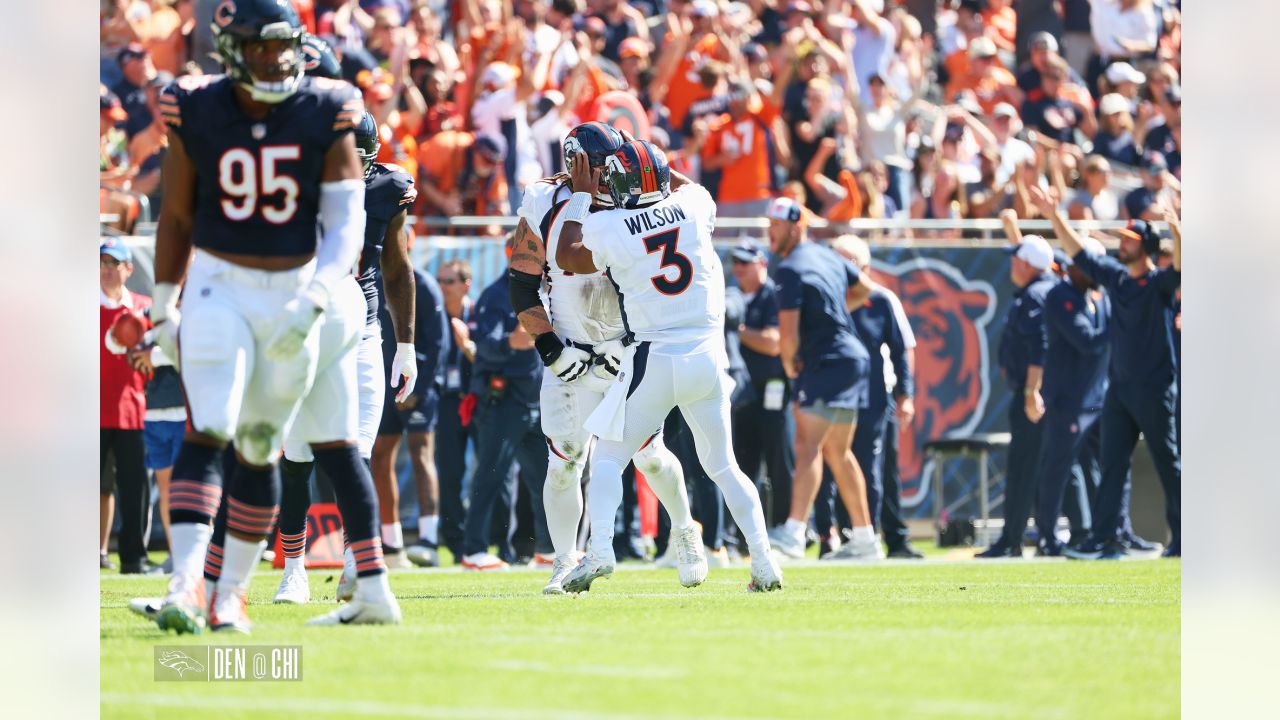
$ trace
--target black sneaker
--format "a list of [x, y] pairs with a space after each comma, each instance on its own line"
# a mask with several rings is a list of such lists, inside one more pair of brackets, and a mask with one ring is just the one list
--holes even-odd
[[1080, 545], [1074, 546], [1067, 546], [1062, 553], [1069, 558], [1080, 560], [1117, 559], [1128, 555], [1128, 549], [1116, 540], [1103, 541], [1096, 538], [1091, 538]]
[[100, 553], [100, 569], [111, 570], [117, 569], [115, 565], [110, 559], [108, 553]]
[[1049, 540], [1042, 538], [1038, 544], [1035, 553], [1037, 557], [1059, 557], [1063, 556], [1063, 544], [1055, 540]]
[[1180, 539], [1174, 539], [1170, 544], [1163, 552], [1161, 557], [1168, 558], [1181, 558]]
[[1010, 545], [1002, 537], [985, 550], [979, 553], [975, 554], [974, 558], [981, 559], [1014, 558], [1018, 558], [1022, 557], [1021, 547]]
[[122, 563], [120, 571], [121, 575], [163, 575], [164, 572], [161, 566], [152, 563], [146, 559], [141, 560], [128, 563]]
[[1121, 531], [1117, 538], [1118, 542], [1128, 551], [1133, 554], [1148, 555], [1153, 556], [1162, 551], [1163, 547], [1161, 543], [1153, 543], [1142, 538], [1131, 531]]
[[894, 559], [922, 559], [926, 556], [922, 552], [915, 548], [908, 542], [904, 542], [903, 544], [888, 550], [887, 554], [887, 558]]

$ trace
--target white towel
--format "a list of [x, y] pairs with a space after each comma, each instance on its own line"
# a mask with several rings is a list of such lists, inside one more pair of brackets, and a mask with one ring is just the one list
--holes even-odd
[[619, 441], [623, 439], [625, 420], [625, 406], [628, 392], [632, 379], [635, 344], [626, 348], [616, 380], [612, 382], [609, 389], [600, 403], [584, 423], [585, 429], [603, 440]]

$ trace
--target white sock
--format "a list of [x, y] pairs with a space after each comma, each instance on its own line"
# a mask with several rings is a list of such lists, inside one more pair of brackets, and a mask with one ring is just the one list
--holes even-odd
[[806, 523], [790, 518], [788, 518], [784, 525], [785, 531], [790, 535], [794, 537], [803, 537], [807, 528]]
[[217, 584], [219, 596], [223, 596], [226, 592], [236, 588], [242, 589], [247, 588], [253, 570], [259, 559], [266, 544], [265, 540], [254, 542], [245, 541], [228, 534], [225, 541], [222, 571]]
[[393, 597], [389, 585], [387, 572], [382, 572], [375, 575], [358, 578], [355, 594], [355, 599], [362, 602], [385, 603], [389, 598]]
[[284, 563], [284, 570], [286, 574], [292, 572], [305, 570], [305, 556], [291, 557], [287, 557], [286, 555]]
[[868, 544], [876, 542], [876, 537], [872, 526], [863, 526], [852, 528], [852, 541], [859, 544]]
[[353, 551], [348, 546], [344, 548], [344, 573], [352, 578], [356, 578], [356, 564]]
[[391, 523], [383, 523], [381, 527], [381, 532], [382, 542], [384, 549], [389, 547], [398, 549], [404, 547], [402, 524], [398, 521]]
[[597, 554], [607, 557], [613, 557], [612, 543], [614, 535], [616, 514], [623, 498], [622, 475], [622, 466], [612, 459], [607, 460], [597, 456], [591, 466], [591, 477], [588, 488], [590, 496], [588, 507], [591, 529], [589, 543], [590, 549]]
[[583, 501], [580, 484], [575, 483], [570, 487], [562, 489], [554, 489], [550, 482], [543, 486], [543, 498], [547, 527], [556, 557], [566, 557], [576, 549], [578, 527], [583, 511]]
[[171, 555], [173, 559], [174, 576], [198, 576], [202, 574], [208, 547], [213, 531], [212, 525], [200, 523], [176, 523], [171, 526]]
[[420, 539], [433, 545], [437, 545], [438, 515], [425, 515], [418, 518], [418, 531]]

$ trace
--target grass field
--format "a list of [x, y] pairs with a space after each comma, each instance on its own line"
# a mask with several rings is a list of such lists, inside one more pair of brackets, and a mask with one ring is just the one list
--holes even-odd
[[[713, 570], [707, 584], [689, 591], [679, 587], [673, 571], [626, 566], [582, 596], [542, 597], [543, 574], [523, 571], [483, 576], [446, 571], [396, 571], [391, 580], [405, 613], [402, 627], [306, 628], [303, 621], [330, 608], [336, 574], [320, 570], [311, 574], [313, 604], [302, 607], [269, 605], [280, 573], [259, 572], [250, 594], [254, 636], [167, 636], [126, 609], [130, 596], [162, 594], [163, 578], [128, 579], [104, 574], [101, 586], [101, 690], [103, 718], [602, 718], [1127, 718], [1172, 718], [1180, 716], [1180, 561], [1139, 562], [930, 562], [871, 566], [785, 565], [787, 587], [779, 594], [747, 594], [748, 569]], [[172, 683], [153, 680], [154, 644], [302, 644], [303, 680], [295, 683]]]

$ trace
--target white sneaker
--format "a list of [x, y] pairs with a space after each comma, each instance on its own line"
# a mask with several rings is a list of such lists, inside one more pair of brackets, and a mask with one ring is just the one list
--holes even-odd
[[669, 544], [676, 546], [676, 553], [680, 583], [685, 587], [694, 587], [701, 584], [706, 579], [708, 572], [708, 561], [704, 552], [699, 529], [693, 526], [672, 530]]
[[785, 525], [780, 525], [771, 529], [768, 533], [768, 537], [771, 547], [786, 557], [794, 559], [803, 559], [805, 555], [805, 537], [803, 529], [796, 535], [788, 531]]
[[705, 551], [709, 567], [720, 569], [728, 568], [733, 564], [726, 548], [723, 547], [718, 550], [713, 550], [705, 547]]
[[676, 568], [678, 564], [676, 553], [676, 543], [669, 538], [665, 549], [662, 555], [658, 556], [655, 560], [654, 567], [665, 569]]
[[388, 569], [407, 569], [413, 567], [403, 548], [389, 548], [384, 545], [384, 562]]
[[554, 567], [555, 563], [555, 556], [551, 554], [535, 553], [526, 565], [527, 568], [534, 569], [549, 569]]
[[397, 601], [392, 595], [379, 602], [356, 599], [336, 609], [307, 621], [307, 625], [324, 626], [354, 624], [401, 624], [402, 614]]
[[206, 612], [208, 607], [205, 592], [205, 583], [202, 575], [186, 576], [174, 575], [170, 580], [167, 594], [154, 618], [159, 628], [163, 630], [174, 630], [177, 634], [190, 633], [194, 634], [202, 632], [207, 625]]
[[464, 571], [476, 571], [480, 572], [501, 571], [505, 571], [509, 570], [509, 564], [488, 552], [482, 552], [464, 556], [461, 563]]
[[565, 593], [563, 582], [578, 563], [578, 553], [574, 552], [564, 556], [555, 557], [550, 577], [542, 592], [547, 595], [560, 595]]
[[129, 610], [149, 620], [155, 620], [164, 603], [164, 598], [156, 597], [138, 597], [130, 600], [128, 604]]
[[344, 568], [335, 590], [335, 601], [340, 603], [347, 602], [351, 602], [355, 593], [357, 581], [357, 577], [354, 572], [350, 572]]
[[589, 552], [571, 571], [562, 584], [564, 591], [570, 593], [577, 593], [589, 591], [592, 583], [597, 579], [610, 577], [615, 569], [616, 560], [611, 547], [604, 553], [598, 555], [593, 551]]
[[847, 541], [836, 550], [824, 554], [820, 559], [826, 561], [877, 561], [884, 558], [884, 553], [881, 545], [878, 540], [873, 539], [868, 542]]
[[309, 580], [304, 566], [300, 563], [291, 568], [287, 565], [278, 589], [272, 603], [307, 604], [310, 598]]
[[417, 542], [405, 548], [405, 555], [410, 562], [419, 567], [439, 567], [439, 555], [436, 547], [429, 545], [424, 542]]
[[209, 622], [210, 629], [216, 632], [222, 631], [249, 634], [252, 626], [249, 620], [247, 612], [246, 589], [242, 587], [218, 592], [213, 601]]
[[751, 581], [747, 589], [751, 592], [767, 592], [781, 589], [783, 580], [782, 573], [775, 560], [767, 554], [752, 555]]

